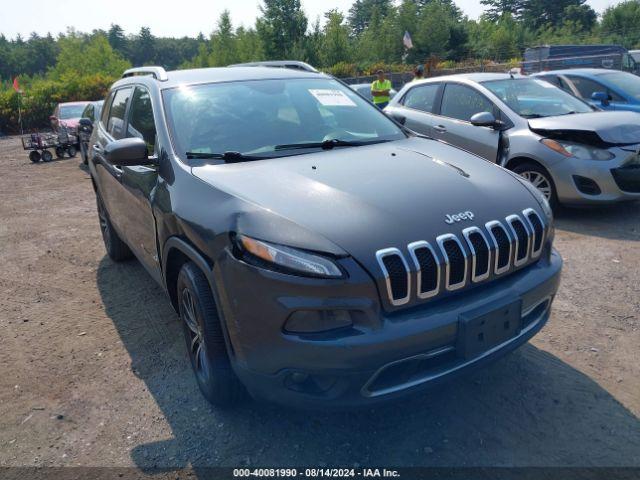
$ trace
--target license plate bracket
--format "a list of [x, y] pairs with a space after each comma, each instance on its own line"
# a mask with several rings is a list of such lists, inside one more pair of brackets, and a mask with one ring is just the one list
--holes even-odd
[[496, 346], [516, 336], [521, 330], [522, 299], [514, 300], [507, 301], [498, 306], [494, 305], [463, 313], [459, 316], [457, 350], [460, 356], [466, 359], [471, 359]]

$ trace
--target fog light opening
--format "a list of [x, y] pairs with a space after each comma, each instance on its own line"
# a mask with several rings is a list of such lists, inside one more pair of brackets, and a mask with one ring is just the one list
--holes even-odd
[[284, 327], [285, 332], [298, 334], [319, 333], [353, 326], [353, 321], [351, 312], [347, 310], [299, 310], [291, 314], [287, 320]]

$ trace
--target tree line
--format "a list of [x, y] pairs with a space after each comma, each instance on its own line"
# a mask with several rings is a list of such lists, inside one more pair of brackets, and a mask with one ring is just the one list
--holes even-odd
[[[0, 34], [0, 132], [16, 128], [18, 99], [10, 85], [16, 76], [27, 95], [22, 99], [25, 119], [33, 125], [45, 124], [50, 105], [59, 101], [101, 97], [111, 82], [130, 66], [161, 65], [167, 69], [218, 66], [251, 61], [275, 59], [298, 59], [339, 76], [370, 73], [379, 68], [397, 71], [408, 70], [419, 62], [451, 69], [457, 65], [492, 61], [517, 63], [526, 47], [538, 44], [618, 43], [628, 48], [640, 47], [640, 0], [627, 0], [606, 9], [600, 17], [584, 0], [481, 0], [485, 12], [478, 20], [468, 19], [452, 0], [355, 0], [347, 13], [334, 9], [311, 21], [305, 13], [299, 0], [261, 0], [259, 17], [251, 27], [233, 26], [228, 10], [212, 23], [212, 32], [206, 36], [202, 33], [194, 37], [170, 38], [157, 36], [146, 26], [134, 34], [126, 34], [119, 25], [111, 25], [108, 29], [82, 33], [72, 29], [59, 36], [31, 34], [26, 40], [19, 36], [9, 39]], [[407, 31], [411, 38], [413, 48], [406, 48], [402, 38]]]
[[[340, 64], [362, 71], [374, 64], [414, 64], [433, 59], [444, 62], [460, 62], [468, 59], [502, 61], [520, 57], [525, 46], [553, 43], [618, 43], [630, 48], [640, 46], [640, 0], [628, 0], [607, 9], [600, 18], [584, 0], [480, 0], [486, 10], [479, 20], [472, 20], [465, 16], [452, 0], [401, 0], [399, 4], [391, 0], [355, 0], [347, 13], [329, 9], [322, 19], [309, 20], [298, 0], [262, 0], [259, 17], [253, 27], [234, 26], [227, 10], [214, 23], [212, 34], [178, 38], [156, 37], [148, 27], [128, 36], [119, 25], [111, 25], [109, 29], [83, 33], [70, 30], [56, 37], [34, 33], [26, 40], [18, 36], [11, 40], [0, 34], [0, 78], [7, 80], [19, 75], [34, 76], [62, 70], [59, 58], [68, 56], [69, 45], [80, 50], [79, 41], [87, 46], [106, 39], [108, 46], [97, 53], [110, 58], [105, 63], [122, 62], [132, 65], [157, 64], [169, 69], [188, 67], [223, 66], [232, 63], [270, 59], [299, 59], [324, 69], [330, 69]], [[410, 34], [414, 48], [406, 49], [402, 41], [405, 31]]]

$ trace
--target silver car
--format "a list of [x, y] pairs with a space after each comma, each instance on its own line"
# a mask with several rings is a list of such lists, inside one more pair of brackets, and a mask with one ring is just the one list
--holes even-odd
[[384, 111], [412, 130], [439, 139], [503, 166], [525, 177], [544, 194], [551, 204], [578, 204], [601, 203], [640, 199], [640, 114], [632, 112], [599, 112], [581, 100], [542, 80], [506, 74], [477, 73], [434, 78], [405, 85]]

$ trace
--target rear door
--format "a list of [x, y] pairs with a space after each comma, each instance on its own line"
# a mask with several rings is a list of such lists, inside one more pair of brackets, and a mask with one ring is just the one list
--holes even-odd
[[397, 120], [413, 131], [427, 135], [432, 136], [432, 129], [435, 119], [433, 114], [442, 84], [440, 82], [436, 83], [419, 84], [413, 87], [406, 92], [401, 101], [402, 108], [389, 109], [389, 114]]
[[484, 112], [491, 112], [497, 118], [501, 118], [501, 112], [486, 96], [471, 86], [449, 82], [444, 87], [439, 113], [433, 127], [433, 136], [453, 145], [471, 152], [493, 162], [497, 160], [500, 138], [500, 132], [492, 128], [475, 126], [470, 123], [470, 118], [477, 113]]

